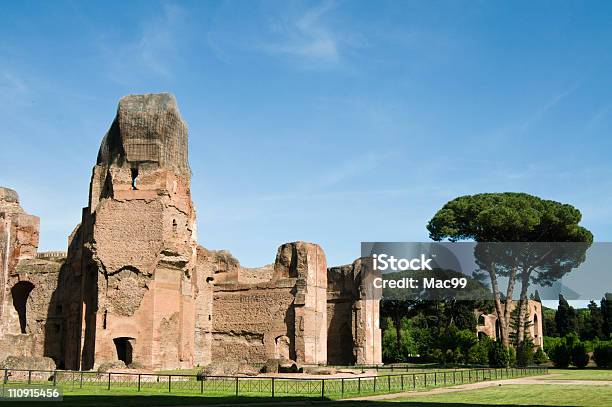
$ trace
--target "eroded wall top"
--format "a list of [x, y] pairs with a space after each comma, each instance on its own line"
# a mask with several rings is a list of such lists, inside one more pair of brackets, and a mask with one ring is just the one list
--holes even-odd
[[18, 194], [15, 190], [8, 188], [0, 187], [0, 212], [17, 213], [22, 213], [24, 212], [19, 203], [19, 198]]
[[190, 172], [188, 161], [188, 142], [187, 127], [182, 118], [178, 109], [175, 97], [168, 93], [132, 95], [123, 97], [119, 103], [116, 117], [103, 140], [98, 154], [97, 165], [108, 166], [112, 164], [123, 166], [131, 166], [143, 163], [155, 163], [180, 175], [189, 176]]

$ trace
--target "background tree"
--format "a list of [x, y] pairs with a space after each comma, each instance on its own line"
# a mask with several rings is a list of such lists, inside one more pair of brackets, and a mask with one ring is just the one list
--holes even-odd
[[384, 298], [384, 296], [381, 301], [381, 319], [389, 318], [395, 330], [396, 347], [399, 351], [402, 345], [402, 339], [401, 324], [402, 318], [413, 316], [415, 307], [419, 302], [419, 300], [411, 299]]
[[604, 297], [603, 297], [601, 301], [602, 325], [602, 332], [605, 339], [609, 339], [612, 332], [612, 293], [606, 293]]
[[600, 308], [594, 301], [590, 301], [581, 332], [580, 337], [584, 340], [605, 339], [603, 332], [603, 316]]
[[578, 316], [576, 310], [572, 307], [569, 304], [561, 294], [559, 294], [559, 304], [555, 315], [555, 319], [557, 331], [560, 336], [564, 337], [572, 333], [578, 332]]
[[[431, 238], [436, 241], [447, 239], [451, 241], [464, 240], [474, 240], [478, 242], [585, 242], [592, 243], [592, 233], [577, 224], [581, 219], [581, 213], [570, 205], [558, 203], [522, 193], [489, 193], [460, 197], [448, 202], [434, 216], [427, 225]], [[504, 253], [504, 265], [485, 260], [488, 253], [483, 249], [482, 267], [490, 276], [495, 306], [500, 324], [501, 340], [505, 346], [509, 346], [510, 305], [512, 301], [516, 279], [520, 277], [521, 283], [521, 300], [519, 304], [519, 342], [524, 338], [528, 286], [533, 273], [538, 267], [544, 271], [536, 277], [541, 283], [548, 283], [572, 269], [561, 267], [566, 263], [550, 261], [547, 267], [541, 263], [547, 258], [535, 249], [534, 254], [529, 253], [529, 263], [521, 261], [516, 253]], [[503, 307], [497, 275], [508, 276], [508, 284]], [[578, 253], [572, 253], [572, 257], [578, 255], [574, 260], [579, 263], [584, 258]]]
[[542, 307], [543, 325], [543, 331], [544, 329], [543, 335], [550, 337], [558, 337], [559, 335], [556, 324], [555, 318], [556, 310], [544, 307]]

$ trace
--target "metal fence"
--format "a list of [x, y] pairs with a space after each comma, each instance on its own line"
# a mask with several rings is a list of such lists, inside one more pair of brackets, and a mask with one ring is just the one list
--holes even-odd
[[328, 399], [333, 399], [353, 396], [390, 393], [414, 390], [418, 390], [491, 380], [507, 379], [533, 375], [548, 374], [548, 367], [528, 367], [526, 368], [491, 368], [459, 369], [413, 373], [397, 373], [339, 378], [295, 378], [264, 376], [204, 376], [181, 374], [162, 374], [97, 372], [87, 371], [52, 371], [1, 369], [3, 386], [43, 384], [62, 387], [65, 393], [78, 389], [99, 389], [154, 393], [176, 393], [188, 395], [228, 396], [310, 397]]

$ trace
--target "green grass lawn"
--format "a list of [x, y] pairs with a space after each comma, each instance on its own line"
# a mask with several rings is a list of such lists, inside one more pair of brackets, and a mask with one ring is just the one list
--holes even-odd
[[[390, 403], [408, 406], [457, 406], [480, 405], [523, 406], [578, 406], [607, 407], [612, 406], [612, 386], [547, 385], [504, 385], [494, 387], [453, 393], [407, 398], [390, 401]], [[366, 402], [360, 403], [356, 402], [342, 405], [346, 407], [368, 406], [380, 403]]]
[[[428, 396], [419, 396], [387, 401], [354, 401], [342, 402], [342, 407], [385, 406], [423, 406], [428, 407], [484, 405], [508, 406], [578, 406], [607, 407], [612, 405], [612, 386], [543, 385], [503, 385], [497, 387]], [[208, 405], [206, 404], [235, 405], [251, 402], [284, 405], [290, 401], [297, 401], [301, 399], [291, 397], [283, 398], [271, 403], [268, 397], [212, 397], [186, 396], [178, 394], [152, 395], [136, 395], [132, 392], [115, 391], [111, 395], [101, 390], [93, 393], [89, 390], [86, 395], [72, 392], [65, 396], [63, 403], [29, 403], [21, 402], [12, 404], [17, 407], [50, 405], [63, 407], [94, 406], [110, 407], [118, 406], [135, 407]], [[12, 405], [3, 401], [2, 406]], [[328, 404], [340, 404], [334, 402]]]
[[[64, 393], [64, 401], [61, 406], [84, 406], [88, 405], [105, 406], [181, 406], [216, 404], [242, 404], [246, 402], [255, 402], [282, 405], [289, 401], [308, 400], [321, 400], [321, 393], [324, 388], [326, 397], [334, 399], [351, 396], [363, 396], [412, 390], [425, 391], [437, 387], [450, 386], [461, 383], [461, 376], [465, 379], [464, 383], [500, 378], [503, 369], [499, 369], [495, 375], [495, 370], [474, 372], [446, 370], [442, 372], [402, 376], [395, 374], [391, 376], [373, 378], [327, 379], [324, 386], [321, 379], [297, 381], [289, 379], [275, 379], [275, 399], [271, 398], [272, 380], [264, 378], [241, 378], [238, 383], [239, 397], [235, 396], [237, 382], [233, 379], [210, 378], [202, 382], [189, 378], [174, 377], [170, 384], [167, 377], [161, 376], [155, 381], [144, 375], [139, 392], [135, 375], [127, 376], [117, 375], [112, 379], [110, 391], [106, 375], [69, 373], [57, 380]], [[10, 405], [4, 401], [0, 407]], [[25, 402], [20, 402], [18, 406], [26, 406]], [[47, 381], [38, 385], [50, 385]], [[16, 382], [12, 385], [17, 385], [24, 382]], [[33, 405], [41, 406], [39, 402]]]
[[548, 369], [550, 374], [562, 374], [558, 376], [547, 377], [547, 379], [554, 380], [599, 380], [612, 381], [612, 370], [594, 369], [552, 369]]

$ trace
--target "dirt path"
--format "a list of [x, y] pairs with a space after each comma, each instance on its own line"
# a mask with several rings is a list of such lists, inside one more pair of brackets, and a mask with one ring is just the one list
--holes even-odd
[[548, 375], [500, 380], [496, 380], [473, 383], [449, 387], [438, 388], [427, 391], [416, 391], [387, 394], [361, 397], [346, 399], [351, 401], [364, 400], [386, 400], [398, 398], [417, 397], [455, 392], [506, 385], [531, 385], [535, 384], [558, 385], [585, 385], [589, 386], [598, 385], [612, 385], [612, 381], [580, 380], [554, 380], [546, 379], [552, 376], [561, 376], [561, 374], [550, 374]]

